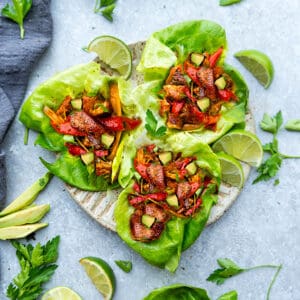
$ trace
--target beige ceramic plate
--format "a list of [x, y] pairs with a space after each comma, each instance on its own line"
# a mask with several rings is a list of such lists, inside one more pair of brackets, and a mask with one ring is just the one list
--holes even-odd
[[[119, 194], [122, 190], [115, 190], [104, 192], [91, 192], [83, 191], [67, 185], [67, 190], [75, 201], [93, 218], [101, 225], [113, 231], [116, 231], [116, 225], [114, 219], [114, 209]], [[207, 225], [211, 224], [218, 220], [229, 208], [237, 198], [241, 190], [237, 187], [233, 187], [223, 182], [220, 187], [218, 202], [212, 209]], [[140, 84], [143, 80], [142, 77], [134, 71], [141, 57], [141, 54], [145, 44], [143, 41], [129, 46], [132, 52], [133, 64], [133, 71], [131, 77], [132, 81]], [[255, 133], [255, 125], [251, 111], [246, 116], [246, 129], [254, 133]], [[250, 173], [250, 166], [242, 163], [244, 172], [245, 180], [246, 181]], [[109, 74], [112, 74], [111, 70], [104, 65], [102, 65], [102, 70]]]

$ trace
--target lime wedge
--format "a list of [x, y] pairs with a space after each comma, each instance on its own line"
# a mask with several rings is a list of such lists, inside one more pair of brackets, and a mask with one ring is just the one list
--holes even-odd
[[217, 155], [219, 159], [221, 167], [221, 180], [233, 186], [240, 188], [243, 186], [244, 182], [244, 175], [242, 166], [240, 162], [231, 156], [222, 152], [218, 153], [217, 154]]
[[242, 130], [233, 130], [227, 134], [222, 137], [213, 144], [212, 148], [214, 152], [224, 152], [234, 157], [235, 158], [245, 162], [252, 166], [257, 167], [261, 164], [263, 157], [263, 151], [262, 146], [260, 141], [256, 135], [248, 131]]
[[103, 260], [99, 258], [95, 257], [87, 257], [81, 259], [80, 262], [84, 268], [87, 274], [95, 286], [105, 299], [106, 300], [112, 299], [115, 289], [115, 277], [113, 272], [110, 266]]
[[100, 36], [91, 41], [87, 48], [88, 52], [94, 52], [98, 55], [99, 59], [109, 66], [111, 68], [117, 71], [122, 76], [126, 79], [130, 77], [132, 69], [132, 59], [131, 52], [128, 47], [124, 42], [117, 38], [112, 36]]
[[69, 288], [65, 287], [57, 287], [47, 291], [42, 297], [41, 300], [82, 300], [82, 298], [75, 292]]
[[265, 54], [257, 50], [244, 50], [237, 52], [234, 56], [240, 61], [247, 70], [251, 72], [254, 77], [258, 80], [260, 84], [264, 86], [264, 88], [268, 88], [270, 85], [272, 81], [274, 73], [273, 65], [269, 57]]

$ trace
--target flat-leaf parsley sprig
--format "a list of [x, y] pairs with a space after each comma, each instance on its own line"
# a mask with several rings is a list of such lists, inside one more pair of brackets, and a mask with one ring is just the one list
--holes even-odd
[[34, 247], [30, 244], [25, 245], [13, 240], [12, 245], [17, 249], [16, 253], [21, 269], [20, 273], [14, 278], [12, 283], [10, 283], [7, 289], [7, 297], [12, 300], [36, 300], [43, 290], [42, 284], [50, 280], [57, 267], [55, 263], [58, 257], [58, 248], [60, 237], [58, 236], [49, 241], [44, 245], [38, 244]]
[[[286, 159], [296, 158], [300, 158], [300, 156], [288, 155], [281, 153], [279, 150], [277, 135], [283, 123], [283, 118], [280, 110], [276, 115], [272, 117], [265, 113], [261, 122], [260, 121], [260, 126], [262, 130], [269, 132], [273, 134], [273, 138], [272, 142], [263, 145], [263, 150], [270, 155], [261, 165], [257, 170], [259, 174], [257, 178], [253, 181], [253, 185], [254, 184], [261, 181], [266, 181], [276, 176], [281, 166], [283, 160]], [[274, 185], [279, 183], [279, 179], [275, 179]]]
[[113, 21], [113, 14], [116, 4], [114, 3], [118, 0], [96, 0], [94, 11], [95, 13], [99, 13], [100, 12], [104, 18], [111, 22]]
[[274, 284], [281, 269], [282, 269], [282, 265], [271, 265], [273, 264], [260, 265], [252, 267], [247, 268], [243, 268], [239, 266], [233, 261], [231, 259], [225, 258], [221, 258], [223, 259], [217, 259], [217, 262], [220, 267], [220, 268], [215, 270], [211, 273], [207, 279], [207, 281], [215, 282], [218, 286], [219, 285], [223, 284], [226, 280], [241, 273], [242, 273], [253, 270], [263, 268], [271, 268], [276, 269], [276, 271], [269, 285], [267, 293], [267, 300], [269, 299], [272, 287]]
[[158, 122], [155, 117], [152, 111], [148, 109], [146, 112], [146, 123], [145, 127], [149, 135], [153, 136], [151, 137], [159, 138], [165, 135], [166, 133], [167, 128], [164, 126], [162, 126], [158, 127]]

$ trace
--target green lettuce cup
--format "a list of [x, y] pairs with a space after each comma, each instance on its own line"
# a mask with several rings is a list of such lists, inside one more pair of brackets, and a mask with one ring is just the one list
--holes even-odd
[[[202, 232], [208, 219], [212, 207], [217, 201], [217, 193], [220, 182], [220, 164], [217, 156], [213, 153], [208, 145], [198, 142], [196, 147], [187, 148], [179, 154], [169, 145], [161, 144], [159, 148], [153, 144], [139, 148], [136, 152], [132, 165], [134, 166], [131, 171], [134, 177], [120, 195], [117, 202], [114, 214], [118, 234], [125, 243], [143, 257], [150, 264], [175, 272], [178, 266], [182, 252], [191, 246]], [[143, 162], [142, 153], [145, 153], [146, 163]], [[186, 190], [190, 190], [186, 195]], [[160, 182], [156, 181], [160, 178]]]
[[100, 73], [100, 65], [94, 62], [78, 65], [57, 74], [36, 88], [22, 106], [19, 119], [26, 127], [39, 132], [35, 144], [59, 154], [55, 162], [50, 163], [41, 158], [42, 163], [55, 175], [67, 183], [82, 190], [93, 191], [102, 191], [118, 187], [118, 175], [123, 153], [122, 140], [128, 132], [132, 132], [141, 124], [137, 116], [136, 104], [132, 103], [130, 83], [120, 78], [109, 77]]
[[219, 25], [211, 21], [200, 20], [179, 23], [152, 34], [147, 41], [137, 70], [143, 74], [145, 82], [143, 86], [144, 91], [140, 90], [141, 94], [140, 101], [144, 103], [145, 109], [152, 109], [156, 114], [158, 121], [166, 124], [168, 129], [166, 138], [170, 144], [179, 141], [189, 142], [190, 138], [209, 144], [216, 140], [236, 125], [243, 127], [245, 119], [248, 97], [248, 88], [240, 73], [224, 62], [227, 49], [227, 42], [224, 29]]

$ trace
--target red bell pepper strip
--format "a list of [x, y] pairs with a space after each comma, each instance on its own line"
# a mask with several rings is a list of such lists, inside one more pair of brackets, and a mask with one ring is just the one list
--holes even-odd
[[159, 192], [161, 193], [152, 193], [150, 194], [137, 196], [129, 200], [129, 203], [133, 206], [135, 206], [139, 204], [148, 200], [163, 201], [166, 199], [168, 194], [164, 192]]
[[201, 113], [198, 108], [192, 105], [190, 107], [190, 114], [194, 117], [200, 122], [198, 123], [203, 123], [203, 122], [205, 115], [202, 111]]
[[108, 150], [95, 150], [94, 153], [97, 157], [104, 157], [108, 155]]
[[155, 144], [149, 144], [151, 145], [147, 145], [146, 148], [147, 152], [152, 153], [156, 146]]
[[183, 101], [177, 102], [179, 101], [174, 101], [172, 104], [171, 112], [176, 115], [178, 115], [182, 109], [184, 105], [184, 102]]
[[230, 90], [218, 90], [218, 93], [221, 100], [226, 101], [230, 101], [231, 99], [233, 100], [237, 100], [237, 98], [235, 94]]
[[124, 130], [123, 118], [119, 116], [114, 116], [105, 118], [100, 118], [97, 120], [109, 130], [116, 132], [116, 131], [120, 131]]
[[65, 123], [59, 124], [55, 124], [54, 122], [50, 121], [50, 122], [52, 126], [55, 130], [56, 131], [61, 134], [66, 135], [80, 136], [84, 136], [88, 135], [84, 132], [80, 131], [77, 129], [71, 126], [71, 125], [70, 121], [66, 121]]
[[132, 130], [139, 126], [141, 123], [141, 119], [130, 119], [132, 118], [123, 117], [123, 121], [125, 124], [126, 131], [127, 130]]
[[191, 79], [191, 80], [199, 86], [201, 86], [201, 83], [197, 75], [198, 69], [199, 68], [194, 67], [192, 64], [187, 61], [185, 61], [184, 65], [184, 69], [186, 73]]
[[223, 48], [219, 48], [215, 53], [210, 56], [209, 60], [210, 66], [211, 68], [215, 67], [215, 66], [223, 51]]
[[197, 200], [194, 206], [186, 211], [185, 214], [187, 216], [193, 215], [197, 208], [199, 208], [199, 207], [202, 203], [202, 199], [201, 198], [197, 199]]
[[142, 192], [141, 191], [140, 185], [135, 181], [133, 185], [133, 190], [138, 193]]
[[74, 144], [68, 143], [67, 143], [64, 145], [68, 148], [68, 152], [72, 155], [75, 156], [79, 156], [86, 153], [88, 152], [79, 146]]
[[142, 164], [137, 162], [136, 158], [134, 161], [134, 167], [136, 171], [140, 174], [142, 178], [148, 181], [149, 181], [149, 177], [147, 173], [147, 169], [148, 165]]

